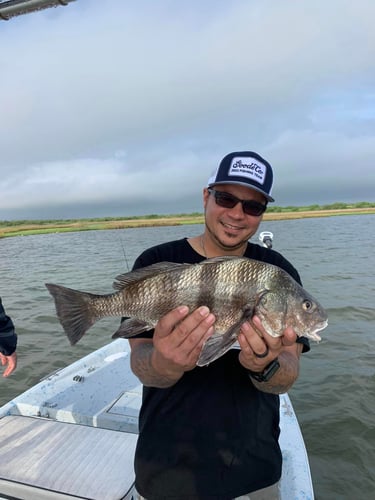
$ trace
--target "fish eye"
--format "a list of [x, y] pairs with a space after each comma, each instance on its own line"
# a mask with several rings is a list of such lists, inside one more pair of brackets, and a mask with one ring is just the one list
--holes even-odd
[[313, 307], [313, 303], [309, 299], [305, 299], [303, 302], [302, 306], [305, 311], [310, 311]]

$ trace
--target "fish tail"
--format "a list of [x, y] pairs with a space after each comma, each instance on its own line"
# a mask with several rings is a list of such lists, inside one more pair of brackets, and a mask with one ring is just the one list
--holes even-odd
[[72, 346], [76, 344], [82, 337], [85, 333], [99, 318], [95, 313], [91, 304], [96, 296], [92, 294], [75, 290], [54, 284], [45, 284], [48, 290], [52, 296], [55, 302], [56, 312], [60, 322]]

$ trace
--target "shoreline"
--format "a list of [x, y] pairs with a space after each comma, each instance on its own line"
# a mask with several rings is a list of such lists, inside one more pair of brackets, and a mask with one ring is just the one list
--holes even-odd
[[[204, 214], [198, 214], [200, 215], [162, 216], [158, 218], [126, 218], [116, 220], [96, 219], [86, 219], [70, 221], [55, 221], [45, 224], [32, 222], [28, 223], [3, 226], [0, 225], [0, 239], [7, 237], [66, 232], [75, 232], [93, 230], [103, 230], [152, 227], [175, 226], [179, 225], [200, 224], [204, 224]], [[328, 209], [305, 211], [266, 212], [263, 217], [263, 221], [271, 221], [323, 217], [350, 215], [358, 215], [375, 214], [375, 207], [367, 208]]]

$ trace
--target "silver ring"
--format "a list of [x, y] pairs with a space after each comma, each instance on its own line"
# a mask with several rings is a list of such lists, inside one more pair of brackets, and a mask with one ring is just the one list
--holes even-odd
[[268, 356], [269, 353], [269, 349], [267, 345], [266, 347], [266, 351], [264, 353], [260, 354], [257, 354], [254, 350], [254, 355], [258, 358], [264, 358]]

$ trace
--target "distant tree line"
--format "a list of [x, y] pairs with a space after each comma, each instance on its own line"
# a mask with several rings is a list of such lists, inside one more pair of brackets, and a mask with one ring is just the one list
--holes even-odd
[[[63, 219], [19, 220], [7, 221], [9, 220], [0, 221], [0, 227], [5, 227], [21, 225], [37, 225], [39, 226], [72, 224], [82, 222], [105, 222], [127, 220], [138, 220], [143, 219], [145, 220], [160, 219], [196, 217], [201, 217], [203, 214], [199, 212], [192, 212], [194, 213], [168, 214], [164, 215], [158, 214], [152, 214], [136, 216], [125, 216], [111, 217], [91, 218], [69, 219]], [[288, 206], [282, 207], [269, 205], [266, 212], [273, 213], [298, 212], [326, 210], [339, 210], [352, 209], [371, 208], [375, 207], [375, 203], [369, 202], [346, 203], [342, 202], [331, 203], [333, 204], [321, 205], [316, 204], [307, 206]]]
[[286, 212], [301, 212], [308, 211], [331, 210], [359, 209], [362, 208], [371, 208], [375, 207], [375, 203], [367, 202], [359, 202], [350, 204], [342, 202], [335, 202], [335, 203], [324, 205], [320, 205], [316, 204], [307, 206], [288, 206], [284, 207], [272, 206], [268, 205], [267, 212], [275, 213]]

